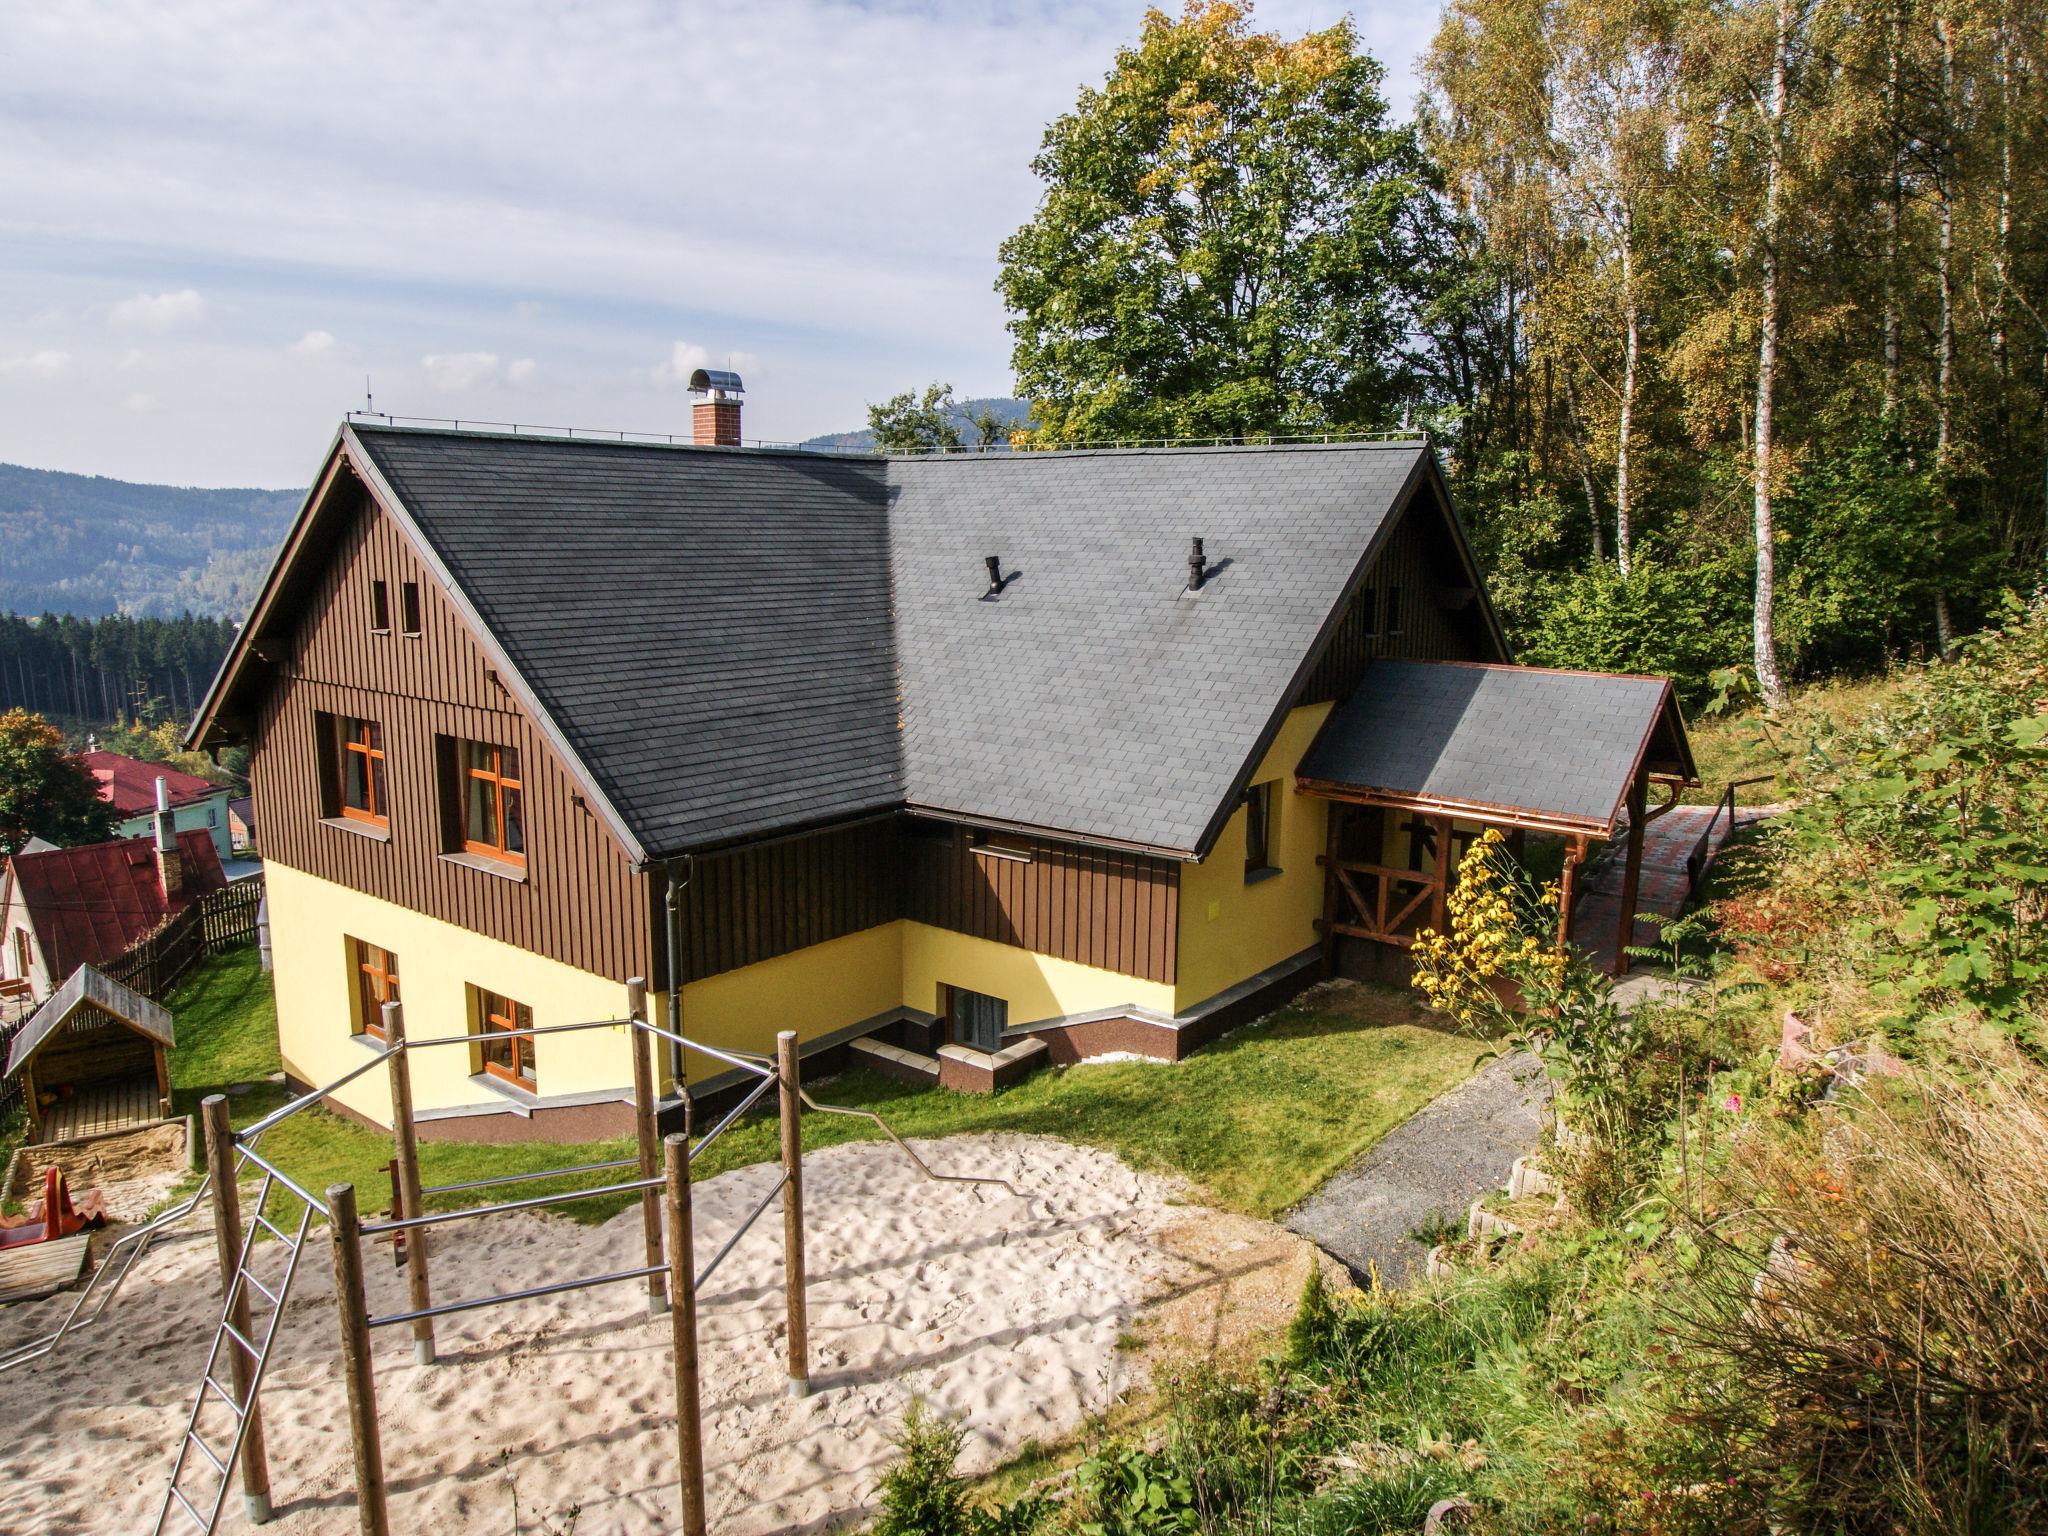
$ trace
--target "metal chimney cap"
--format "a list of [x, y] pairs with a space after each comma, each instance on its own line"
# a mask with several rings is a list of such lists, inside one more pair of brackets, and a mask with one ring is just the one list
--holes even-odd
[[687, 388], [691, 394], [710, 394], [718, 398], [742, 395], [744, 391], [740, 375], [733, 371], [700, 367], [692, 371]]

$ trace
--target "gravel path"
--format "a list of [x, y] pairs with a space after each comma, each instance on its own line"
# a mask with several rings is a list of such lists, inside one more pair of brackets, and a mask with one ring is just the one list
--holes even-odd
[[1344, 1263], [1363, 1284], [1369, 1261], [1386, 1284], [1399, 1284], [1421, 1271], [1427, 1249], [1408, 1235], [1436, 1215], [1461, 1227], [1471, 1202], [1506, 1181], [1514, 1158], [1537, 1149], [1548, 1089], [1540, 1063], [1530, 1054], [1520, 1053], [1492, 1062], [1464, 1084], [1439, 1097], [1385, 1137], [1284, 1218], [1287, 1225]]

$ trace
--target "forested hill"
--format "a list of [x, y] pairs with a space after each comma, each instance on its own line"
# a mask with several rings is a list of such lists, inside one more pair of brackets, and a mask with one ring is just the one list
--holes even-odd
[[243, 615], [304, 492], [298, 490], [200, 489], [146, 484], [0, 464], [0, 613], [38, 614], [46, 611], [88, 616], [116, 613], [167, 616], [183, 613], [236, 617]]
[[[983, 397], [954, 402], [948, 414], [953, 425], [970, 444], [974, 439], [974, 419], [985, 410], [1008, 427], [1029, 426], [1030, 408], [1026, 402], [1008, 397]], [[870, 428], [824, 434], [804, 440], [799, 446], [807, 449], [846, 452], [869, 452], [875, 447], [875, 434]]]

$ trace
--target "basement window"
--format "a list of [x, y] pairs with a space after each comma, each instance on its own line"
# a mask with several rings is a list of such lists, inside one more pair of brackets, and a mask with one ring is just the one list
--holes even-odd
[[370, 627], [373, 633], [389, 633], [391, 626], [389, 583], [379, 578], [370, 583], [369, 609]]
[[422, 615], [419, 583], [412, 581], [401, 583], [401, 609], [402, 631], [406, 636], [417, 637], [422, 633]]

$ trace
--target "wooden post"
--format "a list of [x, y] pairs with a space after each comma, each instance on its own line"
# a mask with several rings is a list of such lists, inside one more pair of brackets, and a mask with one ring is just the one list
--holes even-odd
[[[227, 1099], [219, 1094], [207, 1096], [200, 1109], [206, 1152], [206, 1164], [214, 1199], [216, 1246], [227, 1320], [243, 1338], [254, 1338], [247, 1287], [238, 1280], [244, 1239], [236, 1177], [236, 1159]], [[239, 1459], [245, 1511], [252, 1525], [266, 1523], [271, 1517], [271, 1491], [263, 1423], [254, 1387], [254, 1362], [230, 1341], [227, 1350], [235, 1399], [248, 1418]]]
[[1452, 872], [1451, 821], [1446, 815], [1431, 818], [1436, 843], [1431, 900], [1431, 923], [1433, 930], [1440, 934], [1445, 931], [1447, 894]]
[[706, 1526], [699, 1384], [689, 1141], [686, 1133], [674, 1133], [664, 1139], [666, 1192], [669, 1226], [668, 1260], [683, 1536], [706, 1536]]
[[1585, 856], [1586, 844], [1583, 836], [1574, 835], [1568, 841], [1560, 882], [1560, 907], [1558, 941], [1561, 946], [1571, 941], [1576, 879], [1579, 865]]
[[786, 1181], [782, 1193], [784, 1228], [788, 1372], [788, 1393], [795, 1398], [809, 1394], [807, 1307], [802, 1182], [800, 1067], [797, 1032], [786, 1030], [777, 1034], [777, 1059], [780, 1093], [781, 1152]]
[[1344, 936], [1337, 932], [1337, 906], [1339, 899], [1337, 881], [1337, 860], [1342, 857], [1344, 846], [1344, 818], [1351, 810], [1342, 800], [1325, 800], [1323, 804], [1329, 820], [1329, 832], [1323, 857], [1323, 943], [1322, 978], [1326, 981], [1337, 974], [1337, 961]]
[[[635, 1111], [640, 1179], [649, 1181], [661, 1176], [657, 1101], [651, 1035], [639, 1026], [647, 1022], [647, 984], [643, 978], [631, 978], [626, 982], [631, 1039]], [[660, 1194], [651, 1185], [640, 1192], [646, 1266], [655, 1267], [664, 1263]], [[668, 1309], [664, 1277], [658, 1272], [647, 1277], [649, 1314], [659, 1315]]]
[[334, 1288], [339, 1317], [347, 1403], [361, 1536], [389, 1536], [368, 1316], [361, 1255], [360, 1226], [354, 1185], [338, 1183], [327, 1188], [333, 1255]]
[[[389, 1059], [393, 1131], [404, 1217], [424, 1215], [413, 1102], [402, 1004], [394, 1001], [381, 1005], [386, 1046], [400, 1048]], [[399, 1235], [405, 1240], [410, 1310], [419, 1311], [432, 1306], [428, 1257], [430, 1245], [426, 1228], [416, 1228]], [[434, 1363], [436, 1351], [433, 1319], [422, 1317], [412, 1323], [415, 1361], [421, 1366]]]
[[1630, 964], [1629, 948], [1633, 943], [1639, 891], [1639, 881], [1645, 833], [1647, 802], [1647, 771], [1638, 771], [1630, 790], [1628, 800], [1629, 827], [1616, 947], [1615, 976], [1626, 975]]

